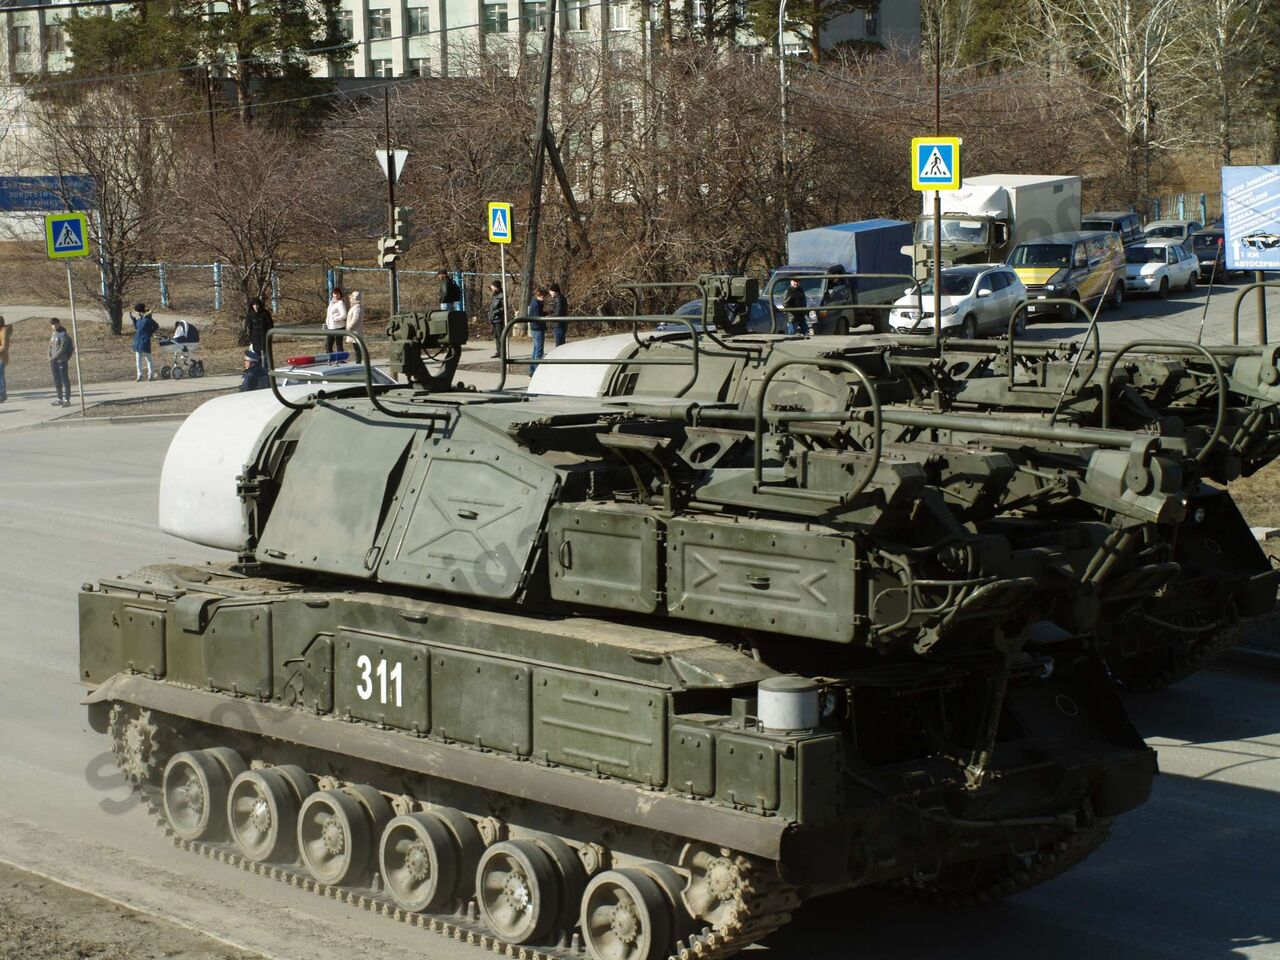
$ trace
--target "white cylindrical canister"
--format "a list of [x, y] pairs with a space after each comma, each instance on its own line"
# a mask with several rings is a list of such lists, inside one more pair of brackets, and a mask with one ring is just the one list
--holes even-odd
[[758, 683], [758, 697], [757, 714], [762, 727], [770, 730], [791, 731], [813, 729], [819, 726], [820, 688], [815, 681], [796, 675], [784, 675], [767, 679]]

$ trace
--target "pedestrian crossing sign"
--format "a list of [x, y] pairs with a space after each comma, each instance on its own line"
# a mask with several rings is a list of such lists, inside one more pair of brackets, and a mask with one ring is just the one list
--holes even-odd
[[61, 259], [87, 256], [89, 252], [87, 221], [85, 214], [81, 213], [66, 212], [46, 215], [45, 223], [47, 254], [50, 259]]
[[511, 243], [512, 231], [512, 224], [511, 219], [512, 207], [510, 203], [490, 202], [488, 206], [488, 238], [491, 243], [506, 244]]
[[912, 185], [914, 190], [956, 190], [961, 188], [961, 139], [952, 137], [920, 137], [912, 139]]

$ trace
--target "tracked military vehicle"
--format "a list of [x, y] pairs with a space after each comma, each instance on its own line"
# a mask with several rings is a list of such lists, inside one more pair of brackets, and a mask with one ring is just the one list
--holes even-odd
[[[881, 440], [927, 460], [957, 517], [981, 531], [1000, 532], [1020, 543], [1095, 542], [1099, 532], [1111, 536], [1118, 552], [1107, 568], [1113, 579], [1129, 564], [1141, 578], [1163, 566], [1166, 576], [1153, 589], [1112, 591], [1094, 632], [1114, 676], [1135, 689], [1153, 689], [1182, 678], [1230, 646], [1238, 622], [1273, 609], [1277, 577], [1224, 485], [1265, 465], [1280, 452], [1280, 381], [1276, 346], [1215, 346], [1151, 340], [1102, 351], [1093, 326], [1089, 342], [1033, 343], [1015, 340], [1016, 313], [1005, 341], [936, 340], [930, 336], [733, 336], [731, 312], [707, 298], [707, 324], [727, 332], [718, 349], [699, 351], [696, 377], [656, 361], [692, 353], [688, 338], [674, 331], [646, 339], [617, 337], [572, 345], [567, 355], [586, 367], [540, 367], [531, 389], [549, 391], [578, 387], [625, 404], [629, 397], [671, 395], [752, 407], [769, 372], [802, 359], [839, 359], [856, 366], [874, 382], [889, 425]], [[1119, 530], [1133, 519], [1132, 510], [1103, 488], [1119, 475], [1081, 461], [1093, 430], [1129, 431], [1131, 468], [1142, 475], [1152, 442], [1183, 446], [1183, 454], [1174, 457], [1185, 507], [1177, 521], [1157, 516], [1140, 532]], [[833, 365], [825, 370], [802, 366], [781, 369], [768, 402], [773, 408], [817, 411], [868, 406], [859, 382]], [[816, 443], [867, 446], [867, 428], [854, 420]], [[992, 458], [1009, 458], [1003, 469]]]
[[[177, 431], [162, 473], [161, 524], [174, 535], [235, 553], [235, 561], [210, 566], [161, 565], [87, 585], [81, 595], [81, 675], [92, 724], [109, 737], [120, 766], [179, 846], [508, 956], [629, 960], [726, 956], [780, 928], [805, 898], [886, 883], [938, 901], [971, 902], [1020, 890], [1068, 869], [1104, 840], [1111, 820], [1146, 800], [1156, 761], [1128, 720], [1101, 659], [1082, 638], [1099, 614], [1094, 581], [1109, 583], [1111, 541], [1027, 545], [962, 524], [927, 460], [892, 449], [876, 383], [845, 359], [801, 358], [786, 370], [853, 377], [870, 407], [811, 411], [709, 400], [648, 403], [449, 390], [466, 326], [459, 314], [399, 316], [391, 326], [393, 358], [416, 386], [382, 387], [366, 382], [316, 394], [313, 386], [221, 398], [204, 405]], [[1153, 438], [1142, 476], [1124, 474], [1109, 486], [1136, 530], [1181, 516], [1180, 439]], [[1096, 430], [1077, 461], [1112, 475], [1128, 433]], [[868, 431], [867, 448], [814, 441], [855, 423]], [[1156, 589], [1140, 576], [1127, 589]]]

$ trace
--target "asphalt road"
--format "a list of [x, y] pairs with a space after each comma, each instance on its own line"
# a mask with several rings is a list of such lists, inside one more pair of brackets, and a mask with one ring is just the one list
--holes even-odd
[[[0, 435], [0, 836], [0, 858], [265, 955], [293, 960], [424, 957], [434, 960], [479, 960], [480, 950], [431, 936], [279, 884], [178, 852], [167, 843], [113, 774], [104, 739], [88, 730], [75, 681], [77, 657], [76, 590], [82, 582], [156, 562], [212, 559], [212, 553], [161, 535], [154, 522], [159, 467], [174, 424], [150, 423], [46, 428]], [[1152, 958], [1280, 957], [1280, 696], [1280, 677], [1214, 670], [1162, 695], [1132, 701], [1139, 725], [1159, 748], [1163, 775], [1149, 804], [1120, 821], [1109, 844], [1067, 876], [994, 908], [961, 912], [930, 912], [882, 894], [835, 898], [807, 905], [794, 924], [762, 949], [780, 958], [980, 957], [989, 960], [1036, 957]]]

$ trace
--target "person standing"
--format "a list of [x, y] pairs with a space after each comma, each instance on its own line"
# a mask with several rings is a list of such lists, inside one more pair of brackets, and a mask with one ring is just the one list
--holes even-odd
[[246, 317], [246, 327], [251, 349], [260, 355], [265, 355], [265, 345], [267, 332], [273, 327], [273, 317], [260, 298], [255, 298], [250, 302]]
[[143, 367], [145, 362], [147, 380], [157, 380], [151, 359], [152, 339], [158, 328], [158, 324], [142, 302], [134, 304], [134, 310], [130, 315], [134, 330], [133, 351], [135, 355], [135, 383], [144, 380]]
[[[535, 371], [538, 361], [544, 357], [546, 325], [545, 319], [531, 319], [529, 325], [532, 343], [531, 362], [529, 369], [530, 376]], [[541, 318], [546, 316], [546, 300], [548, 296], [548, 290], [544, 287], [536, 287], [526, 314], [531, 318]]]
[[7, 389], [5, 375], [5, 368], [8, 362], [10, 329], [6, 324], [4, 317], [0, 315], [0, 402], [5, 402], [7, 398]]
[[462, 310], [462, 297], [460, 288], [449, 272], [444, 269], [439, 269], [436, 274], [440, 281], [440, 310]]
[[342, 349], [343, 337], [340, 332], [346, 329], [347, 308], [342, 288], [334, 286], [326, 314], [325, 327], [331, 333], [326, 337], [325, 346], [326, 352], [333, 352]]
[[492, 281], [489, 286], [491, 296], [487, 308], [487, 318], [491, 325], [494, 339], [494, 349], [493, 358], [499, 357], [501, 348], [502, 334], [506, 323], [505, 308], [505, 303], [500, 282]]
[[68, 365], [75, 348], [71, 338], [57, 318], [51, 320], [51, 334], [48, 352], [55, 389], [56, 397], [51, 403], [55, 405], [70, 406], [70, 383]]
[[[550, 308], [549, 315], [553, 317], [561, 318], [569, 315], [567, 301], [558, 283], [551, 283], [548, 287]], [[552, 324], [554, 343], [556, 347], [563, 345], [567, 338], [567, 322], [562, 320]]]
[[[363, 338], [364, 330], [362, 295], [360, 291], [354, 290], [349, 293], [349, 305], [346, 317], [346, 328], [349, 333], [355, 333]], [[359, 362], [363, 362], [362, 353], [359, 342], [353, 338], [348, 338], [347, 343], [348, 349], [352, 351], [353, 357]]]
[[789, 312], [785, 313], [788, 334], [803, 334], [807, 332], [807, 326], [804, 313], [796, 309], [808, 307], [807, 297], [799, 279], [792, 278], [782, 301], [782, 307], [789, 308]]

